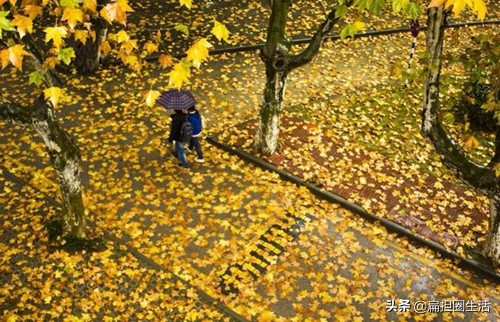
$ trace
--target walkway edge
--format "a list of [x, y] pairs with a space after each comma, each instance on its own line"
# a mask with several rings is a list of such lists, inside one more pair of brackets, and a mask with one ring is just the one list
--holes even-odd
[[370, 213], [361, 207], [332, 192], [325, 191], [313, 184], [307, 183], [301, 178], [278, 168], [274, 165], [260, 158], [239, 149], [230, 146], [217, 140], [216, 136], [210, 136], [206, 138], [209, 143], [229, 153], [237, 156], [246, 162], [251, 163], [263, 169], [279, 174], [282, 179], [298, 185], [307, 187], [312, 193], [321, 198], [340, 205], [345, 208], [368, 220], [378, 222], [390, 231], [406, 237], [438, 252], [445, 257], [458, 260], [459, 266], [471, 270], [479, 275], [486, 277], [498, 283], [500, 282], [500, 276], [490, 268], [483, 265], [475, 260], [467, 259], [459, 255], [457, 252], [446, 249], [443, 245], [413, 233], [412, 231], [392, 221]]

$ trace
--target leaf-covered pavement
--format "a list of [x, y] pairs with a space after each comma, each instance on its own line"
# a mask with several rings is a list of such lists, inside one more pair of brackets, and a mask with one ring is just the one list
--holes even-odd
[[[490, 300], [492, 312], [466, 314], [468, 319], [486, 321], [497, 315], [498, 288], [487, 281], [479, 280], [429, 251], [389, 234], [382, 228], [368, 223], [335, 205], [317, 200], [306, 190], [281, 181], [276, 175], [255, 168], [204, 143], [207, 164], [194, 164], [190, 171], [178, 170], [165, 142], [168, 126], [168, 113], [160, 108], [148, 109], [142, 101], [141, 90], [149, 86], [148, 79], [116, 69], [102, 71], [86, 80], [69, 79], [71, 100], [61, 103], [58, 112], [65, 126], [76, 138], [81, 148], [85, 171], [85, 200], [91, 219], [99, 228], [119, 238], [120, 242], [134, 248], [167, 270], [207, 293], [246, 318], [264, 321], [277, 320], [331, 319], [335, 318], [383, 320], [396, 315], [385, 311], [386, 301], [392, 299], [431, 300]], [[32, 230], [8, 214], [19, 212], [26, 218], [43, 203], [41, 195], [57, 199], [58, 189], [52, 169], [46, 165], [47, 156], [40, 141], [33, 138], [35, 134], [17, 127], [4, 125], [0, 141], [0, 163], [37, 190], [29, 188], [18, 198], [3, 176], [2, 203], [13, 204], [10, 211], [2, 211], [3, 225], [21, 227], [26, 231], [13, 241], [23, 253], [42, 258], [37, 274], [32, 277], [38, 286], [46, 276], [53, 276], [52, 289], [59, 289], [54, 264], [43, 245], [46, 236], [42, 226], [54, 213], [55, 209], [47, 210], [49, 216], [37, 218], [36, 229]], [[169, 291], [144, 285], [145, 278], [138, 281], [136, 296], [123, 298], [114, 286], [105, 284], [101, 287], [109, 292], [95, 307], [79, 306], [73, 292], [59, 294], [66, 302], [67, 310], [82, 318], [94, 319], [114, 312], [121, 317], [144, 313], [145, 319], [156, 320], [158, 315], [146, 316], [158, 306], [183, 308], [176, 319], [195, 318], [217, 321], [223, 314], [197, 301], [192, 289], [172, 282], [170, 273], [145, 271], [129, 254], [115, 257], [108, 253], [115, 261], [89, 259], [88, 263], [79, 258], [77, 268], [107, 272], [108, 265], [118, 285], [131, 283], [127, 271], [134, 276], [154, 276], [173, 289], [180, 287], [178, 296], [160, 297]], [[260, 92], [258, 59], [247, 54], [220, 56], [220, 61], [214, 62], [191, 84], [208, 124], [207, 134], [220, 131], [223, 127], [236, 124], [256, 110]], [[9, 84], [8, 97], [17, 97], [22, 102], [30, 102], [24, 83], [15, 76], [2, 74], [1, 82]], [[283, 235], [289, 212], [302, 217], [306, 212], [314, 218], [301, 224], [296, 240]], [[33, 303], [20, 301], [3, 313], [8, 316], [34, 309], [38, 315], [46, 314], [43, 299]], [[225, 280], [240, 277], [237, 296], [224, 294], [222, 287], [225, 271], [238, 263], [245, 269], [234, 269]], [[301, 102], [312, 90], [299, 83], [290, 92], [292, 102]], [[142, 307], [131, 302], [145, 295], [153, 300]], [[39, 240], [39, 255], [29, 247], [31, 239]], [[444, 313], [443, 320], [461, 318], [461, 313]], [[158, 84], [166, 84], [166, 76], [152, 72]], [[72, 255], [59, 252], [60, 263], [70, 262]], [[406, 313], [414, 319], [429, 319], [433, 314], [418, 315]], [[29, 294], [38, 295], [38, 288], [29, 283]], [[63, 271], [69, 281], [78, 270]], [[104, 281], [94, 281], [92, 292]], [[118, 308], [121, 300], [125, 301], [123, 312]], [[116, 304], [108, 299], [115, 296], [120, 300]], [[266, 268], [262, 273], [252, 263]], [[272, 226], [282, 228], [270, 233]], [[251, 253], [256, 251], [265, 261]], [[3, 248], [10, 248], [9, 239]]]

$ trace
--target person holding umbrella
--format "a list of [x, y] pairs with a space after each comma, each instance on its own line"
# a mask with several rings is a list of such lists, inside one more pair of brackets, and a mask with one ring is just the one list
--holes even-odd
[[[186, 140], [185, 135], [189, 136], [187, 143], [192, 135], [192, 127], [187, 118], [187, 109], [195, 105], [196, 102], [192, 94], [188, 91], [172, 89], [161, 94], [157, 101], [158, 104], [170, 110], [174, 110], [176, 112], [171, 115], [171, 126], [168, 141], [174, 143], [174, 151], [171, 153], [180, 161], [179, 166], [185, 168], [189, 168], [189, 164], [186, 157], [184, 146]], [[190, 129], [191, 133], [186, 133]]]

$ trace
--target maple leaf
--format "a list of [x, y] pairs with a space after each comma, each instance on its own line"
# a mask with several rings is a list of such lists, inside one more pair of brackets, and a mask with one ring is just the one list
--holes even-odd
[[61, 49], [58, 54], [58, 58], [64, 62], [68, 66], [71, 61], [71, 59], [76, 57], [74, 50], [72, 47], [68, 47], [68, 48]]
[[171, 66], [173, 63], [173, 59], [171, 55], [170, 55], [163, 54], [159, 56], [158, 60], [162, 68], [165, 68]]
[[181, 88], [183, 83], [188, 81], [188, 80], [190, 76], [190, 72], [189, 63], [185, 60], [187, 59], [183, 59], [173, 67], [172, 71], [169, 74], [169, 86], [179, 89]]
[[181, 32], [185, 35], [188, 35], [189, 33], [189, 27], [183, 24], [176, 24], [174, 28], [176, 30]]
[[16, 15], [18, 14], [14, 15], [14, 19], [12, 21], [12, 25], [16, 27], [17, 27], [17, 31], [18, 31], [21, 38], [27, 33], [32, 33], [33, 29], [33, 23], [32, 18], [21, 15]]
[[104, 41], [101, 45], [101, 50], [102, 50], [104, 55], [107, 56], [111, 50], [111, 47], [108, 41]]
[[478, 140], [473, 136], [471, 134], [464, 144], [464, 149], [468, 152], [470, 152], [477, 148], [480, 144]]
[[43, 80], [43, 73], [40, 71], [35, 71], [29, 74], [29, 84], [34, 84], [38, 86], [39, 86], [42, 84]]
[[59, 49], [63, 42], [63, 38], [67, 37], [67, 32], [65, 28], [63, 27], [48, 27], [44, 29], [44, 30], [46, 34], [45, 41], [48, 43], [52, 39], [54, 46]]
[[119, 0], [115, 2], [109, 3], [100, 11], [100, 15], [111, 24], [115, 20], [123, 24], [126, 24], [126, 16], [127, 12], [133, 12], [133, 10], [128, 4], [127, 0]]
[[63, 15], [61, 19], [63, 21], [68, 21], [68, 24], [72, 31], [78, 22], [83, 22], [84, 20], [83, 12], [81, 9], [75, 8], [66, 8], [63, 13]]
[[215, 20], [214, 21], [214, 26], [212, 29], [212, 34], [214, 34], [219, 41], [222, 39], [227, 42], [229, 42], [229, 31], [224, 24], [221, 23]]
[[433, 0], [429, 3], [428, 8], [430, 8], [442, 6], [445, 2], [447, 0]]
[[33, 5], [28, 5], [23, 7], [24, 11], [32, 20], [39, 15], [43, 14], [42, 13], [43, 8], [41, 6]]
[[2, 30], [9, 31], [15, 30], [14, 29], [10, 20], [5, 17], [9, 14], [9, 11], [0, 11], [0, 40], [2, 37]]
[[208, 59], [209, 54], [209, 50], [207, 50], [213, 46], [208, 42], [206, 38], [201, 38], [201, 39], [194, 43], [187, 52], [187, 60], [192, 62], [193, 66], [197, 68], [199, 68], [202, 62]]
[[78, 0], [61, 0], [60, 3], [61, 6], [67, 8], [76, 8], [78, 5]]
[[95, 13], [97, 9], [97, 1], [95, 0], [84, 0], [83, 3], [83, 9], [89, 11], [93, 13]]
[[130, 40], [130, 38], [126, 31], [124, 30], [122, 30], [115, 34], [113, 38], [116, 42], [120, 43], [125, 42]]
[[45, 99], [50, 101], [54, 107], [58, 105], [57, 104], [62, 96], [62, 92], [61, 88], [57, 87], [52, 87], [48, 88], [43, 91]]
[[9, 50], [7, 49], [5, 49], [0, 51], [0, 57], [2, 65], [2, 69], [4, 69], [7, 65], [8, 67], [9, 61]]
[[85, 44], [87, 40], [89, 34], [88, 31], [84, 30], [76, 30], [74, 34], [74, 39], [81, 42], [83, 44]]
[[[22, 70], [22, 66], [23, 56], [28, 55], [30, 54], [28, 52], [24, 50], [24, 45], [19, 45], [19, 44], [8, 48], [8, 53], [9, 61], [17, 68], [21, 70]], [[2, 55], [2, 66], [4, 66], [3, 57]]]
[[158, 91], [154, 90], [150, 90], [146, 93], [145, 97], [145, 101], [147, 106], [149, 107], [153, 107], [155, 104], [157, 99], [160, 95], [161, 93]]
[[144, 46], [144, 48], [148, 54], [150, 54], [157, 51], [159, 45], [155, 43], [149, 42], [147, 42]]
[[192, 7], [192, 0], [179, 0], [180, 6], [183, 7], [181, 6], [185, 6], [189, 9], [193, 8]]
[[483, 0], [473, 0], [473, 11], [477, 13], [478, 19], [483, 20], [484, 20], [487, 10], [486, 6]]

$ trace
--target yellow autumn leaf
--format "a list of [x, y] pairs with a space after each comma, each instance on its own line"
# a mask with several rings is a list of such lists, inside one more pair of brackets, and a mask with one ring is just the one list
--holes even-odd
[[466, 0], [447, 0], [445, 6], [447, 9], [452, 6], [452, 11], [455, 17], [459, 15], [465, 8], [466, 2]]
[[480, 144], [478, 140], [473, 136], [470, 136], [466, 141], [464, 144], [464, 149], [468, 152], [472, 151], [477, 148]]
[[190, 71], [189, 64], [183, 58], [183, 60], [175, 65], [172, 70], [169, 74], [169, 86], [179, 89], [182, 87], [183, 83], [184, 83], [188, 81], [190, 76]]
[[144, 51], [145, 49], [147, 53], [150, 54], [157, 51], [159, 45], [155, 43], [149, 42], [147, 42], [144, 46]]
[[67, 8], [65, 9], [64, 10], [63, 15], [61, 19], [63, 21], [68, 21], [68, 23], [69, 27], [73, 30], [77, 23], [83, 23], [84, 17], [83, 12], [81, 9], [77, 8]]
[[9, 61], [17, 68], [21, 70], [22, 70], [22, 66], [23, 56], [28, 55], [30, 53], [24, 50], [24, 45], [18, 45], [20, 44], [9, 47], [8, 51], [9, 55]]
[[493, 168], [495, 172], [495, 175], [498, 177], [500, 177], [500, 163], [496, 163]]
[[107, 56], [111, 50], [111, 46], [110, 46], [108, 41], [107, 40], [105, 41], [101, 44], [101, 48], [102, 52], [104, 55], [105, 56]]
[[366, 29], [366, 25], [365, 23], [360, 21], [355, 21], [353, 25], [357, 31], [365, 30]]
[[214, 26], [211, 31], [216, 37], [219, 41], [222, 39], [227, 42], [229, 42], [229, 31], [224, 24], [221, 23], [215, 20], [214, 21]]
[[171, 66], [173, 63], [173, 59], [171, 55], [161, 54], [158, 59], [160, 64], [162, 68], [165, 68]]
[[33, 22], [31, 18], [26, 16], [20, 15], [14, 15], [14, 17], [12, 21], [12, 25], [17, 28], [18, 31], [22, 39], [23, 36], [28, 33], [32, 33], [33, 27]]
[[130, 38], [126, 31], [122, 30], [115, 35], [114, 39], [119, 43], [125, 42], [130, 40]]
[[182, 7], [183, 5], [187, 7], [189, 9], [193, 8], [192, 7], [192, 0], [179, 0], [180, 6]]
[[88, 31], [84, 30], [76, 30], [74, 34], [74, 38], [79, 41], [83, 44], [85, 44], [87, 40], [88, 36]]
[[24, 12], [33, 20], [37, 16], [42, 14], [42, 10], [43, 10], [41, 6], [33, 5], [27, 5], [23, 7]]
[[0, 51], [0, 58], [2, 66], [2, 70], [3, 69], [9, 64], [9, 50], [7, 49], [5, 49]]
[[56, 48], [60, 48], [63, 42], [63, 38], [66, 38], [67, 34], [66, 28], [62, 27], [48, 27], [44, 29], [44, 30], [46, 34], [45, 41], [47, 43], [52, 40], [54, 45]]
[[62, 96], [62, 92], [61, 88], [57, 87], [51, 87], [44, 90], [44, 96], [46, 100], [50, 100], [53, 106], [57, 106], [57, 104]]
[[187, 52], [187, 60], [191, 62], [194, 67], [199, 68], [202, 62], [208, 59], [209, 54], [209, 50], [207, 50], [213, 46], [208, 42], [206, 38], [202, 38], [196, 42], [191, 46]]
[[428, 6], [428, 8], [438, 7], [443, 5], [444, 4], [446, 0], [432, 0]]
[[97, 9], [97, 1], [95, 0], [84, 0], [83, 3], [83, 9], [91, 12], [95, 13]]
[[477, 15], [478, 19], [483, 20], [485, 19], [485, 17], [487, 10], [486, 6], [483, 0], [473, 0], [473, 10]]
[[145, 101], [147, 106], [149, 107], [153, 107], [155, 104], [157, 99], [160, 95], [160, 92], [155, 90], [150, 90], [146, 93], [145, 97]]

